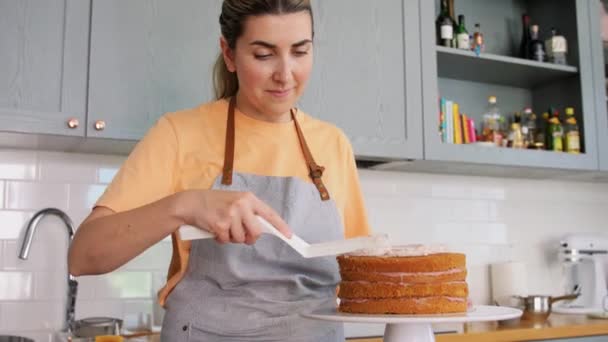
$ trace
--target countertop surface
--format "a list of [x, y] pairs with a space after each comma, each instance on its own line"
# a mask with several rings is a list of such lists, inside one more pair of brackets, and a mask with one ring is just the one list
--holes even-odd
[[[568, 315], [552, 314], [545, 323], [537, 323], [521, 321], [507, 325], [490, 322], [469, 323], [465, 324], [463, 333], [457, 333], [439, 334], [435, 337], [437, 342], [448, 342], [507, 341], [522, 341], [563, 338], [578, 337], [601, 335], [608, 335], [608, 319], [591, 319], [584, 315]], [[141, 337], [129, 339], [125, 339], [125, 341], [137, 342], [159, 342], [160, 338], [158, 334], [153, 336]], [[350, 342], [381, 342], [382, 338], [362, 338], [360, 339], [349, 339]]]
[[[608, 319], [591, 319], [584, 315], [568, 315], [552, 314], [545, 323], [536, 323], [521, 321], [509, 325], [499, 324], [496, 322], [490, 322], [468, 323], [464, 325], [464, 333], [452, 334], [453, 333], [436, 335], [436, 341], [441, 342], [514, 341], [522, 341], [565, 338], [590, 336], [601, 335], [608, 335]], [[363, 342], [381, 342], [382, 338], [372, 338], [368, 339], [352, 339], [348, 341]]]

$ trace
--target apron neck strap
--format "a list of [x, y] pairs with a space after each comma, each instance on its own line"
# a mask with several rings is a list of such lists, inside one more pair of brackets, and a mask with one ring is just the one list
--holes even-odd
[[[235, 138], [235, 118], [236, 96], [233, 96], [229, 102], [226, 133], [225, 148], [224, 163], [222, 177], [222, 185], [231, 185], [232, 181], [234, 160]], [[295, 126], [298, 137], [309, 171], [309, 176], [319, 192], [322, 200], [325, 201], [330, 199], [329, 193], [322, 181], [322, 177], [325, 167], [316, 164], [308, 146], [305, 138], [296, 117], [297, 109], [291, 109], [290, 113]]]

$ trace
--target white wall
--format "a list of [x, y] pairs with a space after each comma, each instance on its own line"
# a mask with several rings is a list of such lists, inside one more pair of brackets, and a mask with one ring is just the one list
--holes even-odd
[[[560, 266], [556, 263], [555, 252], [560, 235], [567, 232], [605, 230], [608, 219], [608, 184], [584, 183], [379, 172], [364, 170], [360, 173], [371, 222], [376, 231], [388, 233], [395, 243], [444, 243], [467, 254], [471, 295], [474, 303], [487, 303], [490, 297], [488, 263], [506, 260], [523, 260], [528, 263], [530, 291], [554, 294], [560, 293]], [[67, 247], [65, 229], [59, 220], [51, 217], [44, 219], [34, 240], [29, 260], [21, 261], [17, 256], [27, 219], [37, 210], [50, 206], [65, 210], [79, 224], [119, 167], [124, 157], [13, 150], [0, 150], [0, 334], [13, 333], [32, 337], [38, 341], [49, 341], [50, 332], [60, 328], [64, 317], [66, 257]], [[78, 278], [80, 285], [76, 312], [77, 318], [100, 315], [134, 319], [138, 312], [152, 313], [156, 290], [162, 285], [171, 253], [171, 244], [164, 240], [116, 272], [103, 276]]]

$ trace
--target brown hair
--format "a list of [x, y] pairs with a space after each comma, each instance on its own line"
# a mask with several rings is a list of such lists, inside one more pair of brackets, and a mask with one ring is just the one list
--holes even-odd
[[[231, 49], [235, 48], [237, 39], [242, 35], [243, 24], [246, 19], [251, 16], [265, 15], [269, 14], [273, 15], [294, 13], [304, 11], [308, 11], [312, 21], [313, 15], [310, 0], [223, 0], [222, 9], [219, 19], [222, 35], [226, 40], [228, 45]], [[215, 95], [216, 99], [228, 98], [234, 96], [238, 90], [239, 86], [236, 74], [229, 71], [221, 53], [220, 53], [215, 63], [213, 71], [213, 79]]]

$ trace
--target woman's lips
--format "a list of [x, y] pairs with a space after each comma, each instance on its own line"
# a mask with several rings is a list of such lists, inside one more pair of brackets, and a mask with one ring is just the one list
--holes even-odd
[[290, 94], [292, 89], [288, 89], [284, 90], [268, 90], [268, 94], [269, 93], [274, 97], [279, 98], [283, 98], [289, 95]]

